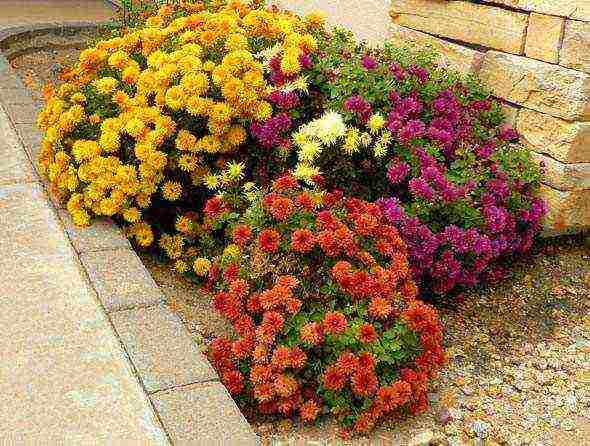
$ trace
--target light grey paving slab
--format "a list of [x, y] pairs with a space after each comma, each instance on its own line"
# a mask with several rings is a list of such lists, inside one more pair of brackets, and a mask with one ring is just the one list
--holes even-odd
[[121, 230], [111, 219], [107, 218], [98, 219], [93, 222], [92, 226], [83, 228], [75, 226], [68, 212], [64, 209], [60, 209], [58, 213], [65, 228], [67, 234], [77, 252], [82, 253], [92, 251], [110, 250], [118, 248], [131, 248], [130, 243]]
[[115, 334], [94, 293], [86, 280], [75, 254], [41, 188], [35, 184], [19, 184], [0, 187], [0, 219], [2, 223], [0, 234], [0, 323], [2, 334], [0, 338], [0, 443], [14, 445], [111, 444], [166, 445], [168, 441], [149, 400], [139, 384]]
[[97, 291], [99, 297], [108, 313], [129, 308], [154, 305], [163, 302], [164, 298], [162, 293], [133, 250], [125, 248], [119, 248], [114, 250], [102, 251], [93, 251], [80, 254], [80, 258], [86, 269], [93, 285]]
[[217, 381], [208, 383], [197, 384], [156, 393], [151, 395], [152, 401], [169, 434], [174, 445], [181, 446], [188, 445], [208, 446], [212, 445], [235, 446], [244, 446], [259, 445], [259, 440], [236, 405], [223, 385]]
[[0, 185], [15, 183], [22, 183], [35, 181], [36, 177], [33, 168], [21, 142], [8, 120], [8, 117], [0, 105], [0, 160]]
[[111, 320], [148, 392], [163, 390], [176, 386], [202, 382], [217, 379], [217, 375], [207, 360], [197, 348], [179, 318], [164, 305], [120, 311], [111, 314]]

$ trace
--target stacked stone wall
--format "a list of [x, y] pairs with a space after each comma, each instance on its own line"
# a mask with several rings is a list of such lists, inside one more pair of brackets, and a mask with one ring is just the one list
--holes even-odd
[[542, 193], [549, 203], [551, 210], [545, 224], [545, 232], [550, 235], [588, 230], [590, 226], [590, 0], [498, 0], [478, 1], [446, 0], [390, 0], [390, 15], [393, 23], [390, 33], [392, 39], [400, 43], [411, 40], [422, 46], [434, 46], [441, 54], [441, 62], [461, 71], [476, 73], [499, 99], [505, 102], [508, 120], [522, 134], [522, 142], [533, 151], [533, 156], [545, 165]]

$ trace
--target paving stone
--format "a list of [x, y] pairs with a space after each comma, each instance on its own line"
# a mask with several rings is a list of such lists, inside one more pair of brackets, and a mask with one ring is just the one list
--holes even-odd
[[84, 275], [74, 253], [40, 187], [34, 183], [0, 187], [0, 217], [3, 223], [0, 238], [0, 270], [4, 279], [0, 283], [0, 325], [3, 331], [0, 339], [0, 393], [2, 400], [0, 407], [0, 444], [126, 444], [165, 445], [167, 441], [150, 403], [134, 375], [122, 348]]
[[590, 73], [590, 22], [573, 21], [569, 20], [566, 22], [563, 40], [559, 63], [564, 66], [589, 73]]
[[584, 73], [544, 62], [494, 51], [488, 51], [485, 55], [479, 73], [480, 78], [489, 87], [493, 94], [510, 102], [535, 110], [568, 120], [585, 120], [590, 119], [590, 76]]
[[[524, 46], [528, 19], [528, 15], [524, 13], [506, 10], [486, 5], [479, 5], [465, 1], [400, 0], [390, 0], [390, 13], [394, 23], [413, 29], [456, 40], [484, 46], [515, 54], [521, 54]], [[493, 32], [489, 29], [493, 23]]]
[[535, 13], [530, 15], [526, 36], [525, 52], [526, 56], [552, 63], [558, 62], [560, 44], [563, 34], [565, 18], [557, 17]]
[[590, 122], [571, 122], [532, 110], [523, 108], [519, 113], [516, 122], [516, 128], [521, 136], [521, 140], [534, 151], [547, 154], [557, 160], [567, 163], [590, 162]]
[[58, 213], [69, 237], [74, 247], [78, 253], [106, 250], [118, 248], [131, 248], [130, 243], [121, 230], [111, 219], [107, 218], [96, 219], [90, 227], [80, 228], [75, 226], [68, 212], [64, 209], [60, 209]]
[[[15, 261], [28, 262], [42, 257], [48, 252], [53, 252], [57, 255], [64, 256], [73, 255], [74, 252], [53, 209], [46, 205], [47, 196], [39, 184], [29, 183], [0, 186], [0, 211], [3, 223], [2, 232], [3, 237], [0, 241], [0, 253], [15, 256]], [[5, 226], [4, 221], [8, 216], [16, 220], [9, 226]]]
[[12, 122], [16, 124], [35, 124], [37, 120], [37, 116], [42, 106], [38, 103], [32, 102], [14, 103], [6, 103], [4, 104]]
[[174, 444], [178, 446], [187, 445], [198, 445], [207, 446], [211, 445], [240, 446], [258, 445], [260, 442], [222, 384], [218, 382], [198, 384], [156, 393], [151, 396], [152, 401]]
[[29, 154], [30, 158], [33, 162], [33, 165], [36, 169], [37, 158], [40, 151], [41, 146], [41, 142], [43, 138], [42, 132], [37, 128], [35, 124], [15, 124], [15, 128], [21, 139], [23, 143], [26, 152]]
[[36, 176], [34, 173], [33, 168], [22, 145], [10, 123], [8, 121], [8, 117], [4, 111], [0, 106], [0, 157], [2, 161], [0, 164], [0, 185], [6, 184], [32, 182], [36, 180]]
[[119, 248], [114, 250], [85, 252], [79, 256], [87, 271], [91, 281], [98, 293], [99, 297], [108, 313], [115, 311], [134, 307], [154, 305], [163, 301], [163, 296], [160, 290], [133, 250], [126, 248]]
[[397, 45], [403, 45], [411, 42], [421, 49], [432, 49], [436, 50], [439, 56], [437, 62], [442, 65], [450, 67], [463, 73], [476, 72], [483, 57], [482, 52], [443, 40], [429, 34], [396, 25], [391, 25], [390, 40]]
[[32, 100], [32, 96], [29, 90], [24, 87], [19, 88], [15, 87], [4, 86], [4, 84], [0, 84], [0, 101], [7, 104], [30, 103]]
[[147, 392], [153, 392], [187, 384], [198, 383], [217, 379], [217, 375], [205, 357], [197, 348], [179, 318], [164, 305], [160, 305], [148, 308], [140, 308], [116, 312], [111, 315], [111, 320], [142, 380]]

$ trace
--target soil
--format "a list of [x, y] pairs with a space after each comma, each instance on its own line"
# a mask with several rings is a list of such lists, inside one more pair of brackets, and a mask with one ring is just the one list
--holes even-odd
[[[444, 327], [448, 361], [430, 394], [431, 408], [420, 417], [392, 422], [375, 431], [370, 438], [353, 440], [350, 444], [398, 445], [439, 443], [443, 444], [567, 445], [577, 446], [590, 445], [590, 244], [581, 237], [542, 242], [530, 256], [514, 263], [512, 278], [489, 288], [472, 290], [456, 308], [439, 308]], [[228, 325], [213, 309], [210, 301], [196, 285], [178, 276], [146, 255], [142, 255], [143, 261], [168, 298], [169, 304], [181, 317], [197, 344], [205, 349], [208, 342], [216, 336], [228, 333]], [[250, 420], [265, 444], [303, 445], [346, 444], [338, 439], [334, 422], [326, 419], [312, 428], [287, 421], [277, 422]], [[22, 55], [10, 61], [36, 96], [40, 96], [43, 84], [56, 80], [58, 68], [74, 61], [80, 50], [55, 48]]]

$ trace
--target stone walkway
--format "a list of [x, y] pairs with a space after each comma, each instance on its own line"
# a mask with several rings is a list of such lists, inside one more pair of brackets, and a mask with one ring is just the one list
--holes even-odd
[[[0, 346], [0, 444], [22, 444], [255, 445], [258, 440], [208, 362], [198, 350], [179, 319], [165, 304], [163, 295], [119, 229], [110, 222], [102, 221], [86, 231], [73, 227], [64, 210], [49, 198], [32, 162], [38, 153], [41, 136], [34, 124], [39, 107], [10, 67], [5, 57], [0, 53], [0, 219], [2, 226], [0, 237], [0, 325], [2, 329]], [[25, 21], [18, 18], [25, 10], [23, 2], [0, 0], [0, 41], [15, 31], [38, 28], [36, 19], [47, 23], [64, 21], [101, 21], [109, 11], [100, 1], [46, 1], [26, 2], [26, 12], [32, 11]]]

